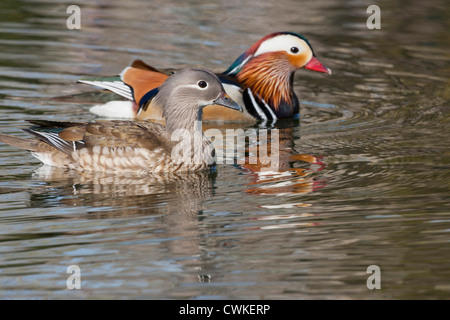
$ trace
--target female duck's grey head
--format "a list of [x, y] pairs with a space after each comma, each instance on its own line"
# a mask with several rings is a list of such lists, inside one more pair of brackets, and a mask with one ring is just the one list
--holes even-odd
[[243, 112], [241, 107], [226, 94], [222, 84], [216, 75], [208, 71], [200, 69], [186, 69], [175, 73], [168, 78], [160, 87], [157, 94], [154, 99], [155, 104], [161, 107], [166, 121], [166, 127], [170, 130], [174, 130], [180, 128], [192, 128], [196, 120], [201, 120], [202, 110], [206, 105], [220, 105]]

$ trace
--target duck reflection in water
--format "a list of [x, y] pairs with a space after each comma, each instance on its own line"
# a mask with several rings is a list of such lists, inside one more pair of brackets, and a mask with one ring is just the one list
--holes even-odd
[[[157, 241], [161, 237], [171, 241], [162, 241], [159, 245], [165, 248], [174, 257], [197, 257], [193, 260], [178, 260], [177, 265], [187, 271], [180, 274], [184, 283], [217, 281], [208, 270], [214, 269], [206, 254], [216, 242], [204, 241], [211, 238], [205, 237], [224, 227], [211, 222], [214, 216], [208, 217], [204, 212], [208, 207], [208, 201], [221, 191], [216, 191], [215, 186], [218, 174], [216, 170], [206, 170], [188, 173], [142, 175], [120, 175], [90, 172], [80, 173], [76, 171], [44, 165], [34, 173], [34, 178], [46, 183], [48, 188], [41, 188], [31, 195], [31, 207], [46, 207], [58, 205], [64, 207], [89, 207], [87, 218], [94, 220], [112, 219], [114, 221], [122, 219], [137, 218], [151, 219], [151, 223], [142, 228], [138, 233], [142, 238]], [[251, 197], [258, 197], [262, 195], [301, 194], [314, 191], [318, 183], [312, 176], [324, 166], [317, 157], [294, 154], [293, 145], [295, 128], [281, 128], [279, 132], [280, 141], [279, 164], [278, 172], [265, 170], [261, 164], [245, 164], [236, 167], [244, 173], [246, 178], [242, 190]], [[277, 219], [283, 219], [277, 210], [275, 214], [261, 215], [265, 228], [278, 227]], [[302, 222], [297, 222], [305, 212], [300, 212], [292, 217], [296, 228], [308, 226]], [[222, 240], [223, 244], [228, 246], [236, 241], [232, 235]], [[134, 249], [143, 250], [142, 255], [148, 254], [145, 245], [140, 245]], [[223, 211], [229, 211], [228, 203], [223, 203]], [[271, 218], [276, 218], [273, 224], [266, 224]], [[213, 208], [220, 210], [220, 203]], [[226, 169], [219, 166], [219, 172]], [[125, 228], [135, 228], [134, 224]], [[80, 219], [68, 216], [68, 219]]]
[[[213, 185], [217, 174], [215, 170], [186, 173], [156, 174], [143, 176], [136, 174], [120, 175], [98, 172], [88, 172], [80, 173], [72, 170], [44, 165], [35, 171], [34, 177], [47, 183], [49, 188], [57, 188], [61, 198], [61, 204], [68, 206], [82, 206], [112, 208], [102, 210], [95, 214], [103, 217], [127, 215], [172, 213], [197, 215], [202, 209], [202, 201], [213, 196]], [[42, 197], [37, 197], [35, 201], [47, 201]], [[45, 206], [45, 203], [35, 203], [36, 206]]]
[[[188, 213], [196, 215], [203, 209], [202, 202], [213, 196], [214, 185], [217, 175], [216, 170], [224, 170], [228, 163], [224, 163], [216, 169], [187, 173], [163, 173], [144, 176], [131, 174], [123, 175], [110, 174], [99, 172], [88, 172], [80, 173], [73, 170], [52, 167], [45, 165], [38, 169], [35, 175], [38, 179], [48, 182], [51, 187], [64, 187], [61, 193], [75, 195], [78, 197], [62, 197], [64, 205], [111, 206], [110, 214], [126, 215], [149, 213], [142, 208], [152, 208], [151, 212], [158, 213]], [[245, 193], [255, 195], [280, 195], [299, 194], [312, 192], [323, 185], [322, 181], [315, 179], [314, 175], [325, 167], [321, 157], [304, 154], [296, 154], [294, 147], [294, 127], [278, 128], [278, 154], [277, 167], [270, 166], [272, 163], [261, 163], [260, 158], [250, 158], [249, 154], [257, 154], [261, 145], [260, 140], [251, 145], [246, 145], [245, 158], [242, 164], [235, 165], [246, 174]], [[172, 199], [161, 204], [164, 195], [170, 195]], [[102, 210], [101, 215], [108, 215], [108, 210]], [[212, 141], [217, 150], [218, 143], [224, 142]], [[270, 145], [267, 147], [269, 155], [272, 151]], [[203, 127], [205, 132], [212, 127]], [[153, 203], [160, 204], [160, 206], [150, 205]], [[237, 159], [231, 159], [234, 164]]]
[[[250, 179], [248, 183], [251, 188], [245, 191], [250, 194], [260, 195], [275, 194], [295, 194], [312, 192], [324, 186], [324, 182], [313, 178], [312, 176], [326, 167], [322, 156], [297, 153], [295, 143], [299, 138], [295, 132], [298, 121], [291, 120], [284, 122], [284, 127], [280, 125], [273, 128], [261, 128], [251, 127], [243, 129], [235, 124], [227, 124], [226, 128], [218, 128], [210, 123], [203, 123], [203, 132], [212, 142], [216, 151], [218, 164], [236, 164], [245, 172]], [[241, 153], [239, 149], [246, 151]]]
[[[35, 171], [34, 178], [46, 183], [49, 188], [34, 189], [30, 199], [32, 207], [59, 207], [68, 208], [75, 207], [86, 208], [86, 218], [94, 221], [111, 220], [113, 230], [117, 221], [126, 220], [126, 223], [117, 225], [120, 230], [107, 232], [117, 232], [124, 234], [130, 232], [135, 235], [129, 239], [137, 237], [144, 239], [142, 245], [137, 246], [136, 250], [144, 250], [141, 254], [146, 255], [145, 239], [149, 239], [149, 244], [154, 246], [154, 241], [163, 238], [171, 241], [161, 241], [161, 246], [166, 247], [172, 256], [185, 255], [196, 256], [200, 254], [200, 246], [199, 241], [203, 228], [200, 228], [206, 201], [214, 196], [214, 183], [217, 175], [216, 171], [202, 171], [190, 173], [164, 174], [143, 176], [135, 175], [119, 175], [87, 172], [81, 174], [75, 171], [43, 165]], [[80, 220], [80, 216], [74, 216], [67, 214], [64, 219]], [[127, 223], [131, 219], [140, 223]], [[95, 232], [105, 232], [94, 227]], [[90, 228], [89, 233], [94, 232]]]

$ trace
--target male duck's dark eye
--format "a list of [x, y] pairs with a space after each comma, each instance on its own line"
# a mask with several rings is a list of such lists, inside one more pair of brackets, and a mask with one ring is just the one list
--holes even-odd
[[299, 52], [299, 48], [294, 46], [295, 47], [292, 47], [291, 46], [290, 51], [295, 54]]
[[207, 85], [208, 85], [206, 81], [202, 80], [198, 82], [198, 86], [203, 89], [207, 87]]

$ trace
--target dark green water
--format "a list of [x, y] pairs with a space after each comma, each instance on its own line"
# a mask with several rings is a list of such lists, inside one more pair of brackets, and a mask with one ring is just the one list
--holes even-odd
[[[243, 6], [239, 0], [221, 3], [190, 1], [76, 1], [82, 11], [81, 31], [66, 29], [67, 3], [55, 0], [31, 1], [3, 0], [0, 4], [0, 132], [24, 136], [25, 119], [92, 120], [96, 117], [88, 112], [89, 104], [56, 101], [51, 98], [90, 90], [86, 86], [74, 84], [79, 77], [117, 74], [136, 57], [158, 67], [203, 67], [223, 72], [241, 53], [266, 33], [288, 30], [307, 35], [319, 59], [334, 72], [330, 78], [300, 70], [296, 75], [295, 87], [302, 104], [300, 120], [277, 123], [281, 138], [283, 170], [276, 176], [262, 176], [244, 167], [220, 164], [215, 175], [199, 174], [177, 179], [138, 179], [79, 175], [73, 172], [46, 168], [24, 151], [0, 144], [0, 299], [130, 298], [163, 299], [448, 299], [450, 295], [450, 193], [450, 98], [449, 79], [450, 72], [449, 1], [377, 1], [381, 9], [381, 30], [369, 30], [366, 26], [368, 1], [302, 1], [250, 2]], [[81, 267], [82, 290], [67, 290], [67, 269], [71, 264]], [[370, 264], [381, 268], [381, 289], [368, 290], [366, 283]], [[318, 159], [314, 164], [290, 156], [302, 153]]]

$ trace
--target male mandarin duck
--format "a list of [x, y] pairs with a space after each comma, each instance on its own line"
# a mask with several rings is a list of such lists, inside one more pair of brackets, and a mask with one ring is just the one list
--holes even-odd
[[[296, 70], [303, 68], [324, 73], [331, 74], [331, 70], [323, 66], [316, 57], [309, 41], [302, 35], [291, 32], [278, 32], [267, 35], [254, 44], [238, 58], [225, 72], [217, 74], [229, 96], [243, 107], [244, 113], [239, 113], [225, 108], [210, 106], [204, 109], [203, 120], [249, 120], [254, 119], [265, 121], [296, 116], [299, 112], [299, 101], [293, 89], [293, 77]], [[158, 109], [153, 107], [151, 99], [154, 89], [167, 79], [168, 73], [157, 69], [146, 64], [140, 60], [135, 60], [130, 67], [125, 68], [119, 77], [79, 80], [80, 82], [97, 86], [114, 92], [134, 102], [123, 105], [118, 105], [113, 102], [91, 108], [92, 113], [103, 116], [161, 120], [162, 116]]]
[[214, 163], [215, 151], [211, 143], [203, 134], [200, 124], [203, 108], [208, 105], [219, 105], [241, 111], [241, 107], [227, 95], [220, 80], [211, 72], [199, 69], [186, 69], [173, 74], [159, 87], [153, 90], [151, 98], [153, 107], [160, 109], [165, 120], [165, 126], [154, 122], [143, 120], [130, 121], [122, 120], [111, 121], [105, 120], [88, 123], [59, 122], [38, 120], [30, 122], [36, 126], [24, 130], [38, 139], [27, 139], [0, 134], [0, 141], [32, 152], [35, 157], [44, 163], [53, 166], [74, 169], [81, 172], [86, 171], [125, 173], [135, 172], [141, 174], [173, 172], [192, 172], [207, 168]]

